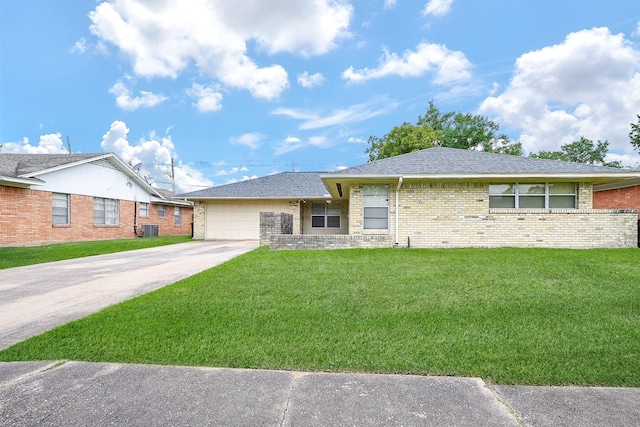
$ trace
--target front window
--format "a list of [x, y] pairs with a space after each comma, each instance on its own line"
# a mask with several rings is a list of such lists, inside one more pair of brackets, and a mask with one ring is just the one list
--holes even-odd
[[527, 183], [525, 184], [491, 184], [489, 187], [489, 207], [493, 209], [575, 209], [577, 200], [577, 192], [575, 183]]
[[312, 203], [312, 228], [340, 228], [341, 224], [341, 203]]
[[94, 225], [119, 225], [119, 201], [114, 199], [96, 198], [94, 200]]
[[149, 215], [149, 204], [144, 202], [140, 202], [140, 216], [143, 217], [148, 217]]
[[57, 225], [66, 225], [70, 224], [70, 194], [53, 193], [52, 202], [52, 224]]
[[363, 229], [388, 229], [389, 213], [389, 185], [363, 185]]
[[175, 207], [174, 208], [174, 225], [178, 226], [181, 225], [181, 208], [177, 206]]
[[165, 216], [165, 205], [158, 205], [158, 217], [160, 218], [164, 218]]

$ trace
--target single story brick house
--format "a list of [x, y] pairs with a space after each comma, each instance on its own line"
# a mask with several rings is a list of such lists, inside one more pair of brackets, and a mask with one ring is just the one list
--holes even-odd
[[[189, 193], [182, 196], [194, 202], [194, 238], [206, 239], [227, 238], [260, 238], [272, 247], [317, 247], [324, 244], [330, 247], [379, 246], [443, 247], [556, 247], [565, 248], [636, 247], [638, 234], [637, 211], [625, 208], [593, 209], [593, 186], [629, 179], [640, 179], [640, 171], [610, 168], [582, 164], [438, 147], [380, 160], [332, 173], [289, 172]], [[260, 236], [260, 212], [281, 212], [293, 217], [293, 234]]]
[[21, 245], [122, 238], [142, 237], [144, 229], [148, 234], [167, 235], [191, 235], [193, 210], [191, 203], [175, 198], [153, 187], [128, 164], [112, 153], [93, 154], [0, 154], [0, 245]]

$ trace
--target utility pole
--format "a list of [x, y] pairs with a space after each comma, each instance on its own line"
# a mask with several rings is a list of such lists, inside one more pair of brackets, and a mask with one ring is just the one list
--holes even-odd
[[70, 155], [72, 153], [71, 148], [70, 142], [70, 138], [71, 137], [67, 136], [67, 141], [68, 151]]
[[175, 195], [176, 188], [175, 187], [175, 175], [174, 164], [174, 160], [172, 156], [171, 161], [171, 172], [172, 186], [172, 190]]

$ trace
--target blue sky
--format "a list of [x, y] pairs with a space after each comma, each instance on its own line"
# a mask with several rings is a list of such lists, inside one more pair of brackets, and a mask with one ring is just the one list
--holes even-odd
[[0, 153], [18, 152], [65, 153], [70, 145], [72, 153], [114, 152], [132, 164], [142, 163], [141, 172], [160, 188], [169, 188], [169, 164], [174, 157], [177, 191], [185, 192], [283, 171], [330, 171], [365, 163], [368, 136], [381, 136], [404, 122], [415, 122], [433, 99], [439, 110], [478, 113], [497, 121], [510, 139], [521, 141], [527, 152], [555, 149], [580, 137], [610, 142], [610, 158], [635, 167], [640, 161], [627, 136], [640, 111], [640, 4], [635, 0], [532, 1], [398, 0], [108, 0], [0, 1]]

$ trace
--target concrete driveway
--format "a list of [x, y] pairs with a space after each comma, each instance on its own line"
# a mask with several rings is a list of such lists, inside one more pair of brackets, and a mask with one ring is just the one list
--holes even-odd
[[258, 247], [258, 241], [194, 241], [180, 244], [62, 261], [0, 270], [0, 349], [6, 348], [20, 341], [68, 322], [85, 316], [108, 306], [162, 287], [205, 270]]

